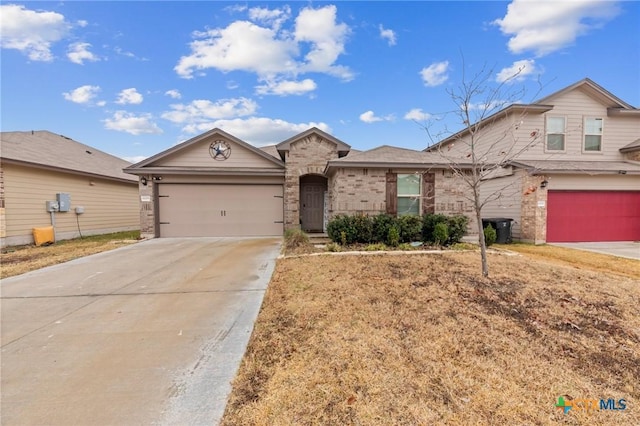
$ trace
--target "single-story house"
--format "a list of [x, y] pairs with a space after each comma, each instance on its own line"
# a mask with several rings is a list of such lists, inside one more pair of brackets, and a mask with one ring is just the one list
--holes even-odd
[[[63, 136], [46, 131], [28, 131], [24, 132], [1, 132], [0, 137], [0, 245], [5, 246], [33, 243], [33, 228], [50, 226], [54, 221], [56, 240], [74, 238], [80, 235], [89, 235], [139, 229], [138, 179], [121, 171], [131, 163]], [[47, 202], [57, 202], [63, 200], [62, 207], [53, 212], [47, 211]]]
[[[505, 163], [500, 173], [488, 175], [479, 190], [484, 199], [490, 199], [483, 211], [483, 217], [512, 218], [514, 238], [535, 243], [597, 241], [640, 241], [640, 110], [630, 105], [589, 79], [585, 79], [530, 104], [512, 105], [476, 123], [479, 130], [474, 136], [476, 154], [490, 163]], [[467, 158], [470, 152], [470, 129], [463, 130], [426, 149], [427, 153], [439, 153], [451, 160]]]
[[258, 148], [219, 129], [209, 131], [126, 168], [125, 172], [138, 175], [141, 204], [141, 234], [146, 237], [207, 236], [258, 236], [281, 235], [285, 229], [300, 228], [308, 232], [322, 232], [331, 217], [341, 213], [373, 214], [386, 212], [392, 214], [426, 213], [467, 214], [472, 220], [469, 230], [473, 233], [473, 206], [465, 189], [437, 154], [388, 146], [384, 146], [362, 152], [353, 152], [348, 144], [317, 128], [312, 128], [275, 145]]

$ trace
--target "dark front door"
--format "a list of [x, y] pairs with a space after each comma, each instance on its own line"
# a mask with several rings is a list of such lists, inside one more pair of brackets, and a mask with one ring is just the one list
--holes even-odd
[[[315, 179], [305, 182], [305, 179], [301, 179], [300, 197], [301, 211], [301, 229], [307, 232], [323, 232], [324, 204], [324, 193], [327, 187], [325, 178], [313, 176]], [[324, 182], [320, 181], [321, 178]]]

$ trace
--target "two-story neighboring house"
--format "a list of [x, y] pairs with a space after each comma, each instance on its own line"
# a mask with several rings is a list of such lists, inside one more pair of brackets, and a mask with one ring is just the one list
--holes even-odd
[[[515, 239], [538, 243], [553, 242], [604, 241], [640, 241], [640, 110], [628, 104], [589, 79], [585, 79], [533, 103], [525, 105], [512, 105], [478, 123], [474, 150], [486, 162], [505, 165], [499, 170], [493, 170], [480, 185], [481, 198], [490, 200], [483, 209], [483, 217], [513, 218], [512, 232]], [[446, 153], [447, 157], [468, 158], [470, 153], [470, 134], [467, 128], [432, 146], [424, 151]]]

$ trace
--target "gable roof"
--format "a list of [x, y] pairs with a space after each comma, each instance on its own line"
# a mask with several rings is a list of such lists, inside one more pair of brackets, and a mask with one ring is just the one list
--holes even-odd
[[[553, 109], [552, 99], [577, 89], [582, 90], [600, 102], [608, 107], [608, 115], [640, 115], [640, 110], [623, 101], [599, 85], [589, 78], [585, 78], [577, 82], [540, 99], [530, 104], [514, 104], [507, 107], [472, 125], [473, 126], [482, 126], [487, 124], [492, 120], [504, 117], [513, 112], [543, 113]], [[433, 151], [438, 147], [459, 139], [469, 132], [469, 126], [454, 134], [426, 148], [425, 151]]]
[[114, 180], [129, 182], [137, 182], [137, 178], [123, 172], [123, 168], [128, 167], [131, 163], [87, 145], [83, 144], [65, 136], [46, 131], [31, 131], [25, 132], [0, 132], [0, 157], [3, 162], [8, 162], [46, 169], [99, 177]]
[[554, 98], [577, 89], [581, 89], [604, 104], [605, 104], [610, 108], [618, 108], [632, 110], [636, 110], [633, 106], [625, 102], [602, 87], [589, 78], [585, 78], [577, 82], [536, 101], [535, 104], [547, 103]]
[[306, 131], [298, 134], [284, 141], [277, 144], [276, 147], [278, 151], [286, 151], [290, 149], [291, 143], [304, 138], [312, 134], [316, 134], [323, 138], [332, 142], [337, 145], [338, 152], [348, 152], [351, 147], [347, 144], [331, 135], [321, 130], [316, 127], [312, 127]]
[[284, 163], [279, 159], [260, 149], [229, 134], [218, 128], [215, 128], [209, 131], [188, 140], [159, 153], [144, 160], [128, 167], [124, 170], [126, 173], [137, 174], [147, 173], [148, 169], [152, 167], [154, 163], [184, 149], [200, 142], [205, 139], [214, 135], [218, 135], [231, 141], [243, 147], [261, 157], [277, 165], [281, 168], [284, 168]]
[[274, 158], [281, 159], [280, 155], [276, 147], [276, 145], [269, 145], [265, 146], [259, 147], [259, 149], [268, 154], [274, 157]]
[[623, 153], [636, 151], [640, 149], [640, 138], [619, 149], [619, 151]]
[[[435, 153], [396, 147], [387, 145], [384, 145], [379, 147], [369, 150], [351, 154], [343, 158], [328, 161], [325, 173], [332, 169], [344, 167], [391, 168], [389, 167], [404, 168], [422, 168], [426, 169], [435, 167], [440, 168], [447, 168], [450, 164], [445, 158]], [[460, 162], [455, 165], [464, 167], [466, 164]]]

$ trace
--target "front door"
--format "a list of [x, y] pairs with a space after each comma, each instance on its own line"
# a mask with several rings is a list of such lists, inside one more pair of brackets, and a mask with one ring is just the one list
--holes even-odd
[[[302, 230], [309, 232], [322, 232], [324, 220], [324, 194], [326, 190], [326, 179], [320, 177], [306, 182], [302, 180], [300, 189], [301, 225]], [[320, 182], [321, 178], [325, 182]]]

